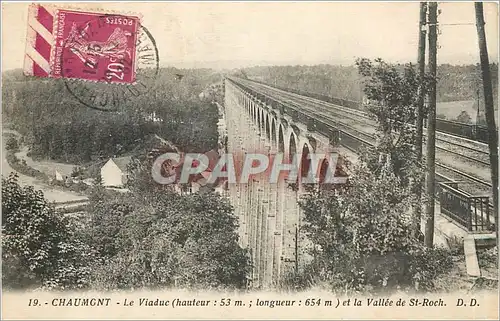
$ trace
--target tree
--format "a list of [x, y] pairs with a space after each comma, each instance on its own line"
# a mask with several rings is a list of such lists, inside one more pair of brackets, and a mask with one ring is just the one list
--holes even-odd
[[[173, 75], [181, 71], [174, 68], [165, 68], [160, 74], [151, 91], [154, 95], [143, 96], [143, 102], [133, 106], [125, 101], [122, 110], [112, 113], [104, 113], [88, 108], [82, 108], [66, 90], [63, 81], [55, 80], [28, 80], [12, 82], [12, 77], [8, 77], [2, 89], [13, 108], [9, 115], [9, 120], [27, 140], [33, 157], [49, 158], [61, 162], [67, 162], [82, 165], [100, 158], [108, 158], [131, 153], [152, 135], [157, 134], [183, 147], [185, 151], [205, 152], [215, 147], [217, 140], [217, 108], [208, 101], [200, 101], [198, 96], [208, 84], [220, 80], [218, 75], [209, 70], [188, 70], [180, 72], [185, 76], [181, 82], [177, 81]], [[162, 121], [154, 121], [148, 117], [153, 113], [161, 116]]]
[[[373, 63], [370, 59], [360, 58], [355, 61], [360, 75], [364, 77], [364, 92], [369, 100], [376, 103], [368, 105], [368, 113], [377, 121], [376, 135], [377, 141], [374, 148], [361, 155], [372, 171], [379, 173], [382, 167], [380, 163], [387, 162], [395, 175], [399, 178], [402, 186], [413, 186], [414, 194], [421, 196], [424, 179], [424, 168], [423, 163], [416, 151], [417, 141], [417, 132], [414, 125], [417, 117], [420, 96], [426, 94], [432, 79], [424, 74], [424, 78], [417, 72], [412, 64], [400, 65], [392, 65], [385, 62], [381, 59], [376, 59]], [[414, 208], [414, 235], [421, 235], [420, 226], [422, 208], [417, 204]], [[428, 112], [423, 108], [421, 117], [425, 118]]]
[[89, 208], [92, 216], [92, 223], [87, 233], [89, 241], [98, 251], [101, 258], [93, 273], [94, 286], [101, 288], [134, 288], [141, 287], [150, 288], [178, 286], [182, 287], [221, 288], [245, 288], [249, 264], [246, 251], [238, 245], [237, 222], [230, 204], [218, 194], [213, 192], [179, 195], [166, 186], [154, 182], [151, 176], [150, 159], [136, 160], [131, 167], [129, 185], [131, 193], [122, 194], [97, 188], [90, 199], [91, 204]]
[[[379, 58], [373, 62], [367, 59], [358, 59], [356, 63], [360, 74], [364, 77], [364, 92], [368, 99], [375, 103], [368, 106], [368, 112], [377, 122], [375, 147], [360, 152], [360, 164], [351, 170], [348, 185], [332, 190], [322, 189], [305, 195], [301, 202], [306, 222], [305, 229], [315, 246], [313, 266], [316, 273], [329, 282], [333, 288], [354, 291], [376, 291], [397, 287], [423, 289], [432, 288], [434, 279], [451, 268], [451, 260], [443, 249], [426, 249], [420, 241], [420, 235], [414, 211], [420, 208], [421, 202], [415, 190], [422, 186], [423, 175], [422, 166], [417, 160], [414, 150], [416, 136], [414, 126], [417, 110], [419, 77], [411, 64], [403, 66], [389, 65]], [[425, 92], [430, 80], [426, 76], [422, 81]]]
[[457, 116], [456, 121], [468, 124], [472, 124], [472, 119], [466, 111], [463, 111]]
[[237, 220], [233, 213], [233, 209], [227, 200], [223, 199], [219, 194], [213, 192], [197, 193], [181, 196], [177, 208], [183, 216], [173, 215], [165, 216], [165, 225], [174, 227], [171, 231], [175, 237], [175, 241], [182, 246], [178, 284], [189, 286], [218, 288], [217, 287], [245, 288], [246, 282], [246, 277], [249, 270], [249, 264], [246, 251], [238, 245]]
[[299, 203], [304, 212], [306, 223], [304, 227], [315, 248], [312, 254], [314, 258], [312, 263], [314, 275], [321, 281], [328, 282], [334, 291], [346, 291], [351, 293], [359, 291], [378, 292], [386, 289], [393, 290], [397, 288], [427, 290], [432, 288], [437, 277], [451, 269], [452, 263], [448, 253], [442, 249], [428, 249], [412, 234], [412, 220], [411, 209], [414, 205], [415, 195], [410, 187], [402, 186], [399, 178], [387, 167], [379, 173], [374, 173], [363, 163], [351, 170], [350, 185], [332, 190], [316, 190], [305, 195]]
[[84, 169], [82, 167], [78, 166], [74, 166], [72, 169], [71, 177], [76, 178], [80, 178], [82, 177], [84, 173]]
[[[416, 172], [422, 171], [421, 164], [417, 163], [414, 151], [415, 141], [415, 129], [413, 125], [416, 119], [418, 97], [419, 77], [413, 65], [397, 66], [386, 63], [381, 59], [376, 59], [373, 63], [370, 59], [360, 58], [355, 61], [360, 75], [364, 77], [364, 92], [368, 99], [377, 103], [368, 105], [368, 112], [377, 122], [376, 135], [377, 143], [374, 149], [366, 155], [366, 160], [372, 170], [380, 172], [380, 163], [381, 155], [385, 155], [392, 166], [393, 173], [401, 180], [402, 185], [410, 185], [411, 178], [422, 179]], [[430, 80], [426, 77], [424, 81], [424, 92]], [[426, 112], [424, 109], [424, 117]]]
[[24, 288], [45, 286], [51, 288], [82, 288], [88, 285], [89, 268], [87, 264], [92, 261], [92, 252], [76, 235], [71, 227], [70, 221], [59, 216], [55, 212], [53, 207], [45, 200], [42, 192], [35, 190], [32, 186], [22, 187], [18, 184], [17, 174], [10, 174], [7, 179], [2, 178], [2, 264], [3, 270], [2, 279], [4, 286], [12, 288]]
[[19, 148], [18, 142], [16, 138], [14, 137], [9, 137], [9, 138], [6, 143], [6, 148], [8, 151], [12, 151], [14, 152], [18, 150]]

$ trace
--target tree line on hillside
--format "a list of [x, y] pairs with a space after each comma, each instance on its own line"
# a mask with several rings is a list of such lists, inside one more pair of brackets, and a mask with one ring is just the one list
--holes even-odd
[[[300, 65], [290, 66], [259, 66], [242, 69], [244, 73], [249, 78], [263, 81], [270, 84], [291, 89], [299, 90], [349, 100], [362, 101], [364, 86], [355, 66], [343, 66], [322, 64], [311, 66]], [[437, 102], [443, 102], [469, 100], [477, 100], [477, 89], [483, 102], [481, 73], [479, 64], [475, 65], [460, 65], [440, 64], [437, 69], [438, 80], [437, 85]], [[498, 63], [491, 63], [491, 70], [496, 109], [497, 109], [498, 85]], [[404, 71], [404, 65], [400, 64], [394, 66], [400, 71]], [[462, 111], [457, 111], [457, 115]]]
[[[158, 79], [150, 92], [140, 98], [140, 103], [125, 103], [118, 112], [102, 112], [84, 106], [78, 103], [66, 89], [62, 80], [46, 79], [42, 80], [24, 76], [18, 71], [5, 72], [2, 89], [4, 109], [4, 122], [8, 122], [24, 136], [34, 158], [50, 159], [61, 162], [82, 163], [126, 154], [139, 145], [152, 134], [157, 134], [189, 151], [206, 151], [215, 147], [217, 140], [217, 109], [208, 98], [198, 96], [209, 85], [220, 80], [220, 76], [209, 69], [189, 70], [179, 70], [171, 68], [160, 69]], [[179, 73], [184, 74], [182, 78], [175, 76]], [[150, 116], [156, 114], [156, 121]]]

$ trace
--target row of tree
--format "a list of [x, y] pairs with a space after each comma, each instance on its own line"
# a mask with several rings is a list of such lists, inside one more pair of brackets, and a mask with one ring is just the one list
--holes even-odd
[[[245, 75], [252, 79], [260, 80], [277, 86], [319, 94], [349, 100], [362, 101], [364, 87], [357, 70], [355, 66], [342, 66], [321, 64], [312, 66], [261, 66], [242, 69]], [[440, 64], [437, 69], [437, 76], [439, 80], [437, 84], [437, 102], [472, 100], [477, 100], [479, 91], [479, 98], [483, 103], [481, 72], [479, 64], [475, 65], [460, 65]], [[494, 91], [494, 97], [498, 97], [498, 64], [493, 62], [490, 66]], [[405, 65], [399, 64], [394, 67], [401, 72], [405, 69]]]
[[[58, 161], [80, 164], [104, 158], [125, 155], [140, 145], [152, 134], [157, 134], [183, 147], [188, 151], [207, 151], [214, 147], [217, 141], [217, 108], [211, 104], [210, 97], [198, 96], [208, 85], [220, 80], [220, 76], [209, 70], [181, 70], [166, 68], [160, 70], [158, 78], [151, 90], [139, 98], [140, 103], [124, 103], [118, 112], [104, 112], [88, 108], [78, 103], [66, 89], [62, 80], [37, 80], [19, 75], [17, 70], [5, 74], [2, 90], [5, 108], [4, 119], [25, 136], [33, 157], [46, 158]], [[184, 77], [175, 77], [180, 72]], [[157, 118], [150, 117], [154, 114]]]

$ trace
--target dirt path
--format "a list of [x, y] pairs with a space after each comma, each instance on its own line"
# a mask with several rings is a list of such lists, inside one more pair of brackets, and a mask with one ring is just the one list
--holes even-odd
[[23, 146], [20, 151], [15, 154], [17, 158], [21, 160], [25, 160], [27, 165], [37, 170], [50, 176], [52, 176], [55, 170], [57, 170], [63, 175], [67, 176], [71, 175], [73, 169], [76, 165], [46, 161], [35, 161], [30, 157], [27, 154], [29, 150], [27, 146]]
[[[87, 196], [81, 195], [77, 193], [69, 191], [63, 191], [47, 185], [47, 184], [33, 177], [22, 174], [13, 169], [8, 163], [6, 157], [7, 153], [6, 146], [6, 141], [5, 136], [3, 136], [2, 143], [2, 174], [5, 178], [12, 172], [16, 172], [19, 177], [18, 181], [20, 185], [29, 185], [34, 186], [35, 189], [42, 190], [46, 199], [51, 202], [65, 202], [79, 200], [84, 200], [88, 199]], [[4, 134], [13, 134], [19, 136], [20, 134], [13, 130], [3, 129], [2, 132]], [[35, 168], [37, 167], [31, 165], [37, 163], [30, 159], [33, 163], [29, 165]], [[28, 159], [26, 159], [26, 160], [28, 164]]]

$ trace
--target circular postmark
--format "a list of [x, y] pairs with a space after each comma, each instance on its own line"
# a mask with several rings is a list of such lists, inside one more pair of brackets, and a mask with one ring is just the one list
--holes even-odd
[[61, 75], [64, 80], [67, 90], [82, 104], [88, 107], [103, 111], [117, 111], [127, 106], [133, 106], [139, 97], [149, 92], [155, 83], [159, 72], [159, 55], [155, 41], [150, 32], [142, 25], [137, 17], [129, 17], [124, 15], [106, 14], [92, 17], [89, 21], [73, 23], [64, 42], [61, 58]]

